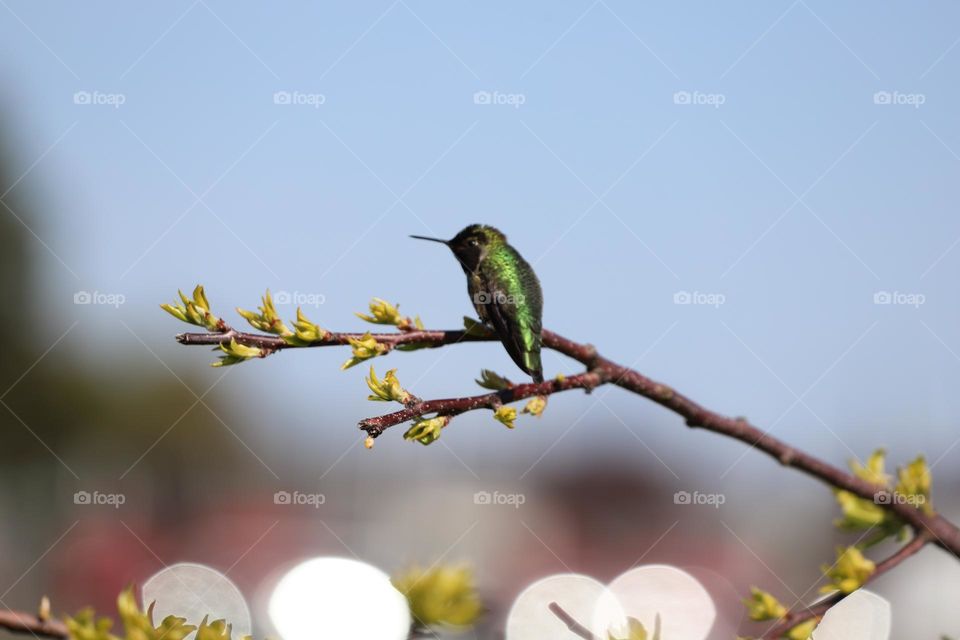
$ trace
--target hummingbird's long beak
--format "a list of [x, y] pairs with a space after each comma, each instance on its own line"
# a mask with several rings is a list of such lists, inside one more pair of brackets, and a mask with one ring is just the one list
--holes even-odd
[[411, 238], [424, 240], [436, 242], [444, 244], [449, 246], [449, 241], [441, 239], [430, 237], [415, 235], [410, 235]]

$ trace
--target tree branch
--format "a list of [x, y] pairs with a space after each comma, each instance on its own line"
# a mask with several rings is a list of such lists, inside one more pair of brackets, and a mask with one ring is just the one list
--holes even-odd
[[[789, 612], [759, 639], [762, 640], [776, 640], [782, 638], [794, 627], [814, 618], [822, 618], [828, 610], [848, 596], [848, 594], [837, 592], [817, 603], [798, 610]], [[877, 564], [874, 571], [864, 584], [869, 583], [898, 566], [903, 561], [917, 553], [931, 541], [929, 534], [921, 532], [883, 561]]]
[[504, 390], [475, 396], [424, 401], [416, 400], [405, 408], [395, 412], [362, 420], [358, 425], [372, 437], [377, 437], [387, 428], [429, 414], [452, 417], [466, 412], [484, 408], [495, 409], [504, 404], [537, 396], [545, 396], [572, 389], [583, 389], [588, 392], [606, 381], [601, 371], [590, 371], [560, 379], [547, 380], [542, 383], [516, 384]]
[[[279, 350], [349, 345], [349, 339], [356, 339], [366, 336], [365, 332], [329, 332], [321, 340], [302, 346], [288, 344], [283, 338], [273, 335], [238, 331], [225, 325], [223, 332], [193, 333], [178, 334], [175, 338], [179, 343], [186, 345], [204, 345], [213, 346], [230, 343], [231, 339], [235, 339], [238, 343], [261, 348], [274, 352]], [[464, 330], [412, 330], [392, 333], [375, 333], [371, 334], [378, 342], [391, 348], [403, 345], [421, 344], [431, 348], [462, 342], [493, 341], [496, 337], [471, 334]]]
[[0, 628], [16, 633], [28, 633], [38, 637], [64, 639], [68, 637], [68, 631], [66, 625], [62, 622], [53, 618], [45, 619], [40, 619], [37, 615], [13, 610], [0, 610]]
[[[671, 388], [600, 355], [592, 345], [575, 342], [548, 330], [542, 332], [543, 346], [574, 359], [586, 366], [587, 372], [559, 380], [555, 379], [538, 384], [520, 384], [499, 392], [469, 397], [422, 401], [393, 413], [360, 421], [359, 426], [374, 438], [390, 426], [430, 413], [450, 416], [481, 408], [495, 408], [500, 403], [575, 389], [589, 390], [600, 384], [613, 384], [646, 398], [681, 416], [689, 427], [705, 429], [740, 441], [766, 454], [785, 466], [792, 467], [833, 487], [848, 491], [861, 498], [873, 501], [883, 508], [892, 512], [917, 532], [929, 536], [934, 544], [960, 558], [960, 529], [937, 513], [926, 514], [904, 499], [897, 499], [888, 491], [783, 442], [741, 418], [733, 418], [711, 411]], [[418, 345], [432, 348], [464, 342], [497, 340], [493, 335], [483, 336], [461, 330], [411, 330], [392, 333], [371, 334], [373, 338], [390, 349], [402, 345]], [[186, 333], [177, 336], [177, 342], [188, 345], [213, 345], [229, 343], [233, 338], [239, 343], [266, 349], [270, 352], [293, 348], [277, 336], [240, 332], [222, 323], [222, 332]], [[345, 346], [350, 338], [360, 338], [366, 333], [328, 333], [323, 339], [310, 346]]]

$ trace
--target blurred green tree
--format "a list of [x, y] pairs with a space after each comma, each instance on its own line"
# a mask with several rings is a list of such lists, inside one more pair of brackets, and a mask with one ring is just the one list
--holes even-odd
[[[0, 528], [0, 576], [8, 577], [0, 592], [19, 575], [23, 578], [4, 600], [11, 606], [33, 607], [38, 593], [69, 594], [66, 599], [54, 600], [58, 608], [93, 604], [104, 608], [114, 600], [118, 591], [138, 576], [122, 562], [106, 562], [76, 554], [69, 572], [58, 570], [57, 556], [109, 529], [103, 540], [128, 535], [133, 548], [147, 554], [119, 520], [148, 522], [153, 532], [173, 529], [202, 509], [204, 502], [224, 491], [237, 491], [247, 475], [236, 473], [239, 466], [250, 464], [249, 454], [202, 404], [193, 405], [196, 399], [175, 377], [157, 367], [116, 353], [87, 351], [69, 336], [43, 355], [74, 320], [44, 306], [44, 294], [50, 283], [41, 280], [31, 245], [50, 223], [42, 192], [29, 176], [11, 188], [26, 165], [16, 152], [9, 124], [0, 123], [0, 194], [8, 190], [0, 203], [0, 287], [5, 301], [0, 307], [0, 438], [0, 510], [17, 525]], [[96, 489], [126, 493], [125, 509], [80, 509], [74, 503], [75, 491]], [[22, 576], [34, 559], [41, 557], [61, 534], [79, 520], [81, 525], [62, 541], [45, 561]], [[209, 396], [203, 400], [229, 424], [229, 413]], [[200, 394], [207, 384], [186, 378], [186, 383]], [[48, 335], [38, 335], [33, 327], [49, 327]]]

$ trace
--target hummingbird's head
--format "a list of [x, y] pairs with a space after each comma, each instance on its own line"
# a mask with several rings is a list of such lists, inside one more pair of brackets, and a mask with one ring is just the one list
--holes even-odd
[[447, 241], [429, 237], [417, 236], [411, 237], [444, 243], [448, 246], [460, 262], [466, 272], [471, 273], [476, 271], [490, 247], [498, 243], [506, 241], [506, 236], [495, 228], [487, 225], [473, 224], [463, 229], [453, 238]]

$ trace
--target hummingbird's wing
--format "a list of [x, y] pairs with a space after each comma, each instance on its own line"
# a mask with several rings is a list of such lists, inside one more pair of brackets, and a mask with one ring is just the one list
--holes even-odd
[[[521, 369], [532, 376], [538, 382], [542, 381], [542, 368], [540, 359], [541, 343], [541, 303], [538, 294], [533, 301], [528, 293], [532, 283], [522, 276], [519, 280], [500, 277], [487, 277], [484, 273], [487, 288], [486, 299], [482, 300], [486, 316], [510, 356]], [[539, 295], [539, 283], [534, 284]]]

